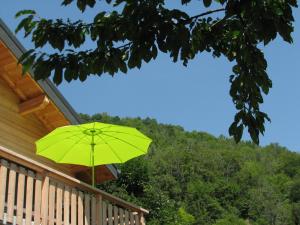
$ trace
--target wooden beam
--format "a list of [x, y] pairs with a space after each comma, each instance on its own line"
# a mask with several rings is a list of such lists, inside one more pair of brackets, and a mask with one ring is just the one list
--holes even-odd
[[30, 99], [19, 104], [19, 113], [22, 115], [26, 115], [33, 112], [40, 110], [46, 107], [50, 102], [47, 96], [43, 94], [37, 97]]
[[2, 78], [8, 85], [16, 94], [16, 95], [20, 97], [21, 100], [25, 100], [27, 99], [23, 92], [19, 89], [17, 88], [15, 84], [9, 77], [5, 72], [7, 71], [5, 71], [0, 68], [0, 74]]

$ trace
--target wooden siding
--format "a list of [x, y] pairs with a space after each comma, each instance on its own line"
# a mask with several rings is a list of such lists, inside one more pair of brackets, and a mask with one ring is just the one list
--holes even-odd
[[[8, 148], [53, 167], [61, 170], [70, 175], [76, 176], [81, 179], [86, 178], [89, 173], [85, 167], [79, 166], [57, 164], [44, 158], [35, 155], [35, 141], [42, 137], [54, 129], [58, 127], [71, 124], [52, 101], [48, 97], [45, 92], [29, 74], [22, 75], [22, 66], [17, 64], [17, 59], [1, 39], [0, 40], [0, 123], [0, 145]], [[115, 177], [107, 167], [99, 167], [96, 174], [100, 175], [98, 182], [114, 179]]]
[[34, 114], [30, 114], [23, 116], [19, 114], [19, 108], [18, 106], [20, 101], [18, 97], [5, 83], [1, 78], [0, 80], [0, 141], [0, 145], [6, 147], [10, 149], [14, 149], [16, 152], [44, 163], [55, 168], [62, 170], [67, 173], [70, 173], [69, 169], [66, 166], [54, 163], [53, 162], [42, 157], [37, 156], [35, 153], [35, 141], [48, 133], [48, 130]]

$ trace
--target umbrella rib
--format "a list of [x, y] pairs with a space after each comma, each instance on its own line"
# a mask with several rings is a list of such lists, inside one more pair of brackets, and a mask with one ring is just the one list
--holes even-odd
[[137, 135], [124, 132], [114, 131], [104, 131], [107, 132], [120, 133], [124, 134], [128, 134], [128, 135], [137, 137], [142, 139], [149, 140], [149, 138], [144, 137]]
[[115, 139], [123, 142], [131, 146], [144, 153], [147, 153], [141, 150], [141, 149], [134, 145], [126, 141], [116, 137], [103, 133], [101, 134], [103, 135], [114, 138]]
[[106, 142], [105, 139], [98, 134], [96, 135], [101, 138], [109, 147], [113, 153], [120, 161], [120, 162], [124, 162], [123, 161], [116, 153], [111, 146], [111, 145]]
[[57, 133], [56, 133], [52, 135], [47, 135], [40, 139], [38, 140], [40, 141], [44, 139], [55, 137], [59, 135], [61, 135], [65, 133], [69, 133], [80, 132], [78, 131], [63, 131], [65, 132]]
[[73, 136], [77, 136], [80, 134], [69, 136], [65, 138], [62, 140], [58, 141], [53, 144], [48, 145], [47, 147], [39, 151], [39, 153], [40, 153], [48, 149], [48, 148], [60, 143], [60, 142], [66, 140], [64, 139], [68, 139]]
[[109, 128], [114, 126], [116, 125], [108, 125], [110, 126], [106, 126], [99, 129], [102, 130], [106, 128]]
[[69, 149], [69, 150], [66, 151], [63, 155], [58, 161], [60, 161], [72, 150], [74, 146], [80, 142], [84, 137], [85, 139], [85, 135], [82, 137], [73, 144]]

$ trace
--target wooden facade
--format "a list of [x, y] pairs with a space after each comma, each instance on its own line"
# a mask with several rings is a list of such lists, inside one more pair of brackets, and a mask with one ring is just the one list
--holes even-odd
[[[17, 64], [17, 59], [25, 50], [0, 19], [0, 144], [0, 223], [23, 224], [29, 225], [36, 224], [64, 224], [85, 225], [89, 224], [106, 225], [122, 225], [145, 224], [143, 216], [147, 211], [94, 188], [83, 182], [88, 180], [86, 175], [90, 173], [87, 167], [73, 165], [59, 164], [35, 154], [35, 141], [42, 137], [54, 129], [61, 126], [79, 123], [80, 119], [72, 108], [49, 80], [35, 82], [30, 73], [23, 75], [21, 66]], [[117, 170], [111, 165], [97, 166], [98, 182], [117, 178]]]

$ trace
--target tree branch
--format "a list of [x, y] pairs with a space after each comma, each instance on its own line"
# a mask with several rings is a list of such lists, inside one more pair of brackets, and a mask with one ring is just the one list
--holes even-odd
[[202, 17], [213, 13], [218, 12], [225, 11], [225, 8], [219, 8], [221, 9], [211, 10], [210, 10], [206, 12], [193, 16], [188, 19], [188, 20], [192, 20], [197, 19], [200, 17]]

